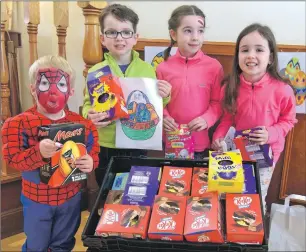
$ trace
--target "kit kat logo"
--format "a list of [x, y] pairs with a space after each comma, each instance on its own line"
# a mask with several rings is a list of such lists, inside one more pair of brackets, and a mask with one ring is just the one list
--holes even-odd
[[185, 175], [185, 171], [182, 169], [171, 169], [169, 173], [170, 176], [174, 178], [180, 178]]
[[118, 221], [118, 215], [115, 211], [111, 210], [107, 210], [105, 213], [102, 223], [105, 224], [109, 224], [107, 225], [113, 224], [113, 223]]
[[157, 229], [160, 230], [174, 230], [176, 226], [176, 222], [171, 218], [166, 218], [164, 219], [160, 222], [157, 224]]
[[61, 140], [65, 140], [71, 138], [75, 136], [80, 136], [82, 134], [83, 128], [78, 128], [80, 129], [76, 129], [72, 131], [63, 131], [59, 130], [56, 135], [54, 139], [55, 142], [60, 142]]
[[252, 201], [252, 198], [247, 196], [243, 196], [241, 197], [234, 197], [234, 204], [238, 206], [240, 208], [249, 207]]

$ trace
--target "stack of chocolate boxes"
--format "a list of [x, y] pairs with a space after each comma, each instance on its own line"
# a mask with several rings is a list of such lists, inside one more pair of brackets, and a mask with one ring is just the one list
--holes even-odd
[[257, 244], [262, 244], [264, 237], [260, 200], [257, 190], [253, 164], [242, 164], [242, 158], [240, 152], [210, 152], [209, 167], [178, 167], [170, 166], [158, 167], [132, 166], [129, 173], [116, 174], [112, 189], [109, 193], [99, 222], [96, 229], [96, 235], [107, 237], [111, 236], [157, 240], [219, 243], [230, 242]]

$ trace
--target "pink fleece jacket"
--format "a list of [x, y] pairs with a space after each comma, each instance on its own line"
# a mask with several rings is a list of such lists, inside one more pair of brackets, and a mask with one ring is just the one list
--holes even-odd
[[240, 84], [237, 102], [237, 111], [235, 115], [232, 115], [226, 112], [222, 117], [221, 122], [214, 133], [213, 140], [224, 137], [231, 126], [234, 126], [238, 130], [242, 130], [252, 128], [259, 126], [265, 126], [269, 134], [268, 142], [271, 146], [274, 157], [275, 164], [284, 148], [285, 137], [297, 121], [296, 116], [295, 99], [293, 90], [289, 85], [272, 77], [267, 73], [260, 81], [253, 84], [245, 80], [242, 74], [240, 76]]
[[[198, 51], [194, 57], [188, 58], [182, 57], [178, 49], [176, 54], [170, 57], [165, 61], [158, 65], [157, 70], [157, 75], [158, 79], [168, 81], [172, 86], [171, 99], [164, 110], [164, 116], [170, 116], [179, 124], [187, 124], [197, 117], [203, 117], [207, 123], [208, 128], [214, 125], [217, 120], [222, 116], [222, 110], [220, 100], [220, 84], [223, 77], [223, 69], [221, 65], [217, 60], [205, 55], [202, 51]], [[208, 129], [197, 132], [192, 132], [195, 140], [195, 151], [200, 152], [210, 147], [210, 141], [208, 135]]]

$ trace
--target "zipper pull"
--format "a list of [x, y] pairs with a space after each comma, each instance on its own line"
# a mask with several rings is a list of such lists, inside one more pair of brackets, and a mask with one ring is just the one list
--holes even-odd
[[185, 62], [187, 65], [188, 60], [187, 56]]
[[252, 83], [252, 90], [254, 90], [254, 83]]

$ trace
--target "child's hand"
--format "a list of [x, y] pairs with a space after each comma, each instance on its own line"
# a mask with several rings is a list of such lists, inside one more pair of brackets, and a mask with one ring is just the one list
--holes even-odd
[[76, 158], [75, 164], [78, 169], [85, 173], [90, 173], [93, 169], [93, 160], [91, 156], [87, 154], [83, 156], [77, 159]]
[[55, 142], [49, 139], [45, 139], [39, 142], [39, 149], [41, 154], [43, 158], [51, 158], [56, 152], [58, 148], [62, 146], [62, 144]]
[[102, 128], [107, 126], [112, 122], [110, 121], [111, 120], [102, 122], [102, 120], [104, 120], [108, 118], [109, 117], [108, 113], [104, 112], [97, 112], [92, 109], [91, 108], [88, 112], [88, 119], [90, 119], [97, 128]]
[[170, 83], [166, 81], [162, 80], [158, 80], [157, 82], [159, 94], [162, 98], [165, 98], [169, 96], [171, 92], [172, 87]]
[[249, 140], [250, 140], [257, 143], [257, 144], [262, 145], [266, 143], [267, 143], [269, 135], [268, 136], [268, 132], [265, 126], [260, 126], [255, 128], [262, 128], [259, 130], [254, 131], [254, 133], [250, 133], [249, 136]]
[[213, 142], [211, 146], [212, 149], [216, 151], [223, 151], [221, 142], [225, 139], [223, 138], [219, 138], [214, 141]]
[[198, 117], [194, 119], [188, 124], [188, 126], [191, 132], [192, 131], [201, 131], [207, 128], [208, 126], [206, 121], [201, 117]]
[[163, 122], [163, 126], [165, 130], [166, 131], [175, 131], [178, 127], [178, 125], [172, 117], [168, 116], [166, 118], [165, 116]]

